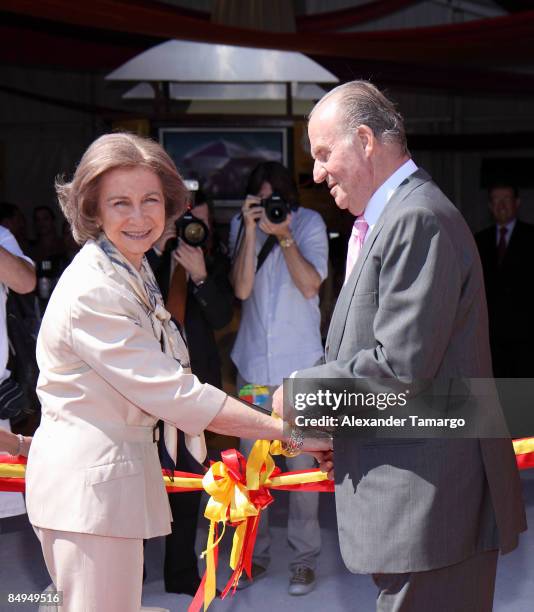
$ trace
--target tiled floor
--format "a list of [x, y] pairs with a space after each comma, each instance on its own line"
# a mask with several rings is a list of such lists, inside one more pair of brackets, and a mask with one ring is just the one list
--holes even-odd
[[[299, 612], [330, 611], [372, 612], [374, 608], [375, 590], [370, 577], [352, 575], [345, 569], [339, 554], [333, 500], [333, 496], [325, 494], [321, 496], [322, 553], [319, 561], [317, 587], [310, 595], [298, 598], [289, 596], [287, 592], [289, 548], [286, 542], [283, 527], [287, 509], [287, 494], [281, 492], [271, 510], [273, 541], [271, 566], [267, 575], [250, 588], [222, 601], [215, 600], [209, 610], [269, 612], [273, 610]], [[8, 591], [40, 591], [48, 585], [49, 579], [42, 558], [39, 545], [25, 517], [0, 520], [0, 593]], [[534, 527], [523, 535], [519, 549], [501, 559], [499, 565], [494, 612], [533, 612], [534, 605]], [[163, 589], [162, 572], [163, 540], [157, 539], [149, 542], [146, 551], [146, 563], [148, 574], [144, 589], [143, 604], [168, 608], [172, 612], [185, 611], [191, 601], [190, 597], [166, 594]], [[534, 470], [522, 474], [529, 523], [534, 526]], [[226, 538], [220, 558], [219, 586], [223, 586], [230, 572], [226, 568], [230, 538]], [[35, 606], [10, 606], [0, 604], [0, 612], [21, 612], [25, 610], [35, 610]], [[201, 519], [203, 527], [198, 533], [197, 544], [200, 551], [207, 535], [205, 520]]]

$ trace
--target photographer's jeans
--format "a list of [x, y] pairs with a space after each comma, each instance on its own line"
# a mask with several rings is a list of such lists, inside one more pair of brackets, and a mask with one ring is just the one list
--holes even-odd
[[[319, 501], [319, 493], [311, 492], [290, 492], [287, 532], [288, 542], [293, 552], [289, 565], [290, 569], [303, 565], [315, 571], [317, 558], [320, 552], [321, 544], [321, 535], [318, 517]], [[270, 546], [271, 538], [269, 528], [269, 509], [265, 509], [262, 513], [257, 535], [253, 561], [263, 567], [268, 567], [270, 560]], [[315, 459], [310, 455], [304, 453], [292, 459], [284, 458], [289, 471], [310, 469], [316, 467]], [[241, 438], [240, 451], [247, 457], [255, 441]], [[263, 407], [271, 409], [272, 404], [272, 395], [277, 387], [269, 387], [269, 398]], [[247, 383], [238, 372], [236, 383], [238, 390]], [[278, 456], [275, 461], [280, 464]]]

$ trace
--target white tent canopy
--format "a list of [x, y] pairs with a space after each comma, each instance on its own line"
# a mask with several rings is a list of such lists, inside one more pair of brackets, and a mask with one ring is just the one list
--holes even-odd
[[105, 77], [110, 80], [192, 82], [239, 83], [247, 82], [256, 83], [285, 83], [289, 82], [310, 83], [338, 83], [337, 77], [314, 61], [301, 53], [177, 40], [170, 40], [145, 51], [127, 62]]
[[[227, 100], [286, 100], [286, 86], [282, 83], [192, 83], [170, 83], [169, 96], [171, 100], [208, 100], [212, 101]], [[319, 100], [327, 91], [315, 84], [292, 83], [291, 91], [293, 99], [304, 100]], [[122, 97], [126, 99], [152, 99], [156, 96], [151, 83], [143, 82], [128, 90]]]

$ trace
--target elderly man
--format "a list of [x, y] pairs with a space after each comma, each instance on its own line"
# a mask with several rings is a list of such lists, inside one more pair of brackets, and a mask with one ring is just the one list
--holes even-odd
[[[368, 82], [356, 81], [337, 87], [320, 100], [310, 115], [309, 130], [315, 182], [326, 182], [338, 208], [349, 210], [356, 218], [348, 252], [346, 278], [333, 316], [327, 340], [325, 364], [296, 372], [296, 378], [345, 378], [438, 379], [492, 377], [482, 272], [474, 240], [460, 213], [409, 156], [402, 118], [390, 101]], [[524, 511], [511, 442], [504, 439], [353, 439], [338, 437], [334, 442], [337, 518], [342, 555], [350, 572], [372, 574], [378, 588], [377, 609], [383, 611], [449, 612], [453, 610], [489, 612], [492, 608], [498, 549], [505, 553], [516, 547], [519, 533], [525, 529]], [[283, 395], [278, 389], [272, 402], [277, 413], [283, 412]], [[331, 457], [323, 457], [323, 467], [331, 469]]]

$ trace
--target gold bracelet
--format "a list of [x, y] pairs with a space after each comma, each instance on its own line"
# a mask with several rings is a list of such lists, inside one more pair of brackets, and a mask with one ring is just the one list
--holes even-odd
[[279, 244], [281, 248], [288, 248], [294, 244], [295, 242], [294, 238], [289, 237], [287, 238], [279, 238]]

